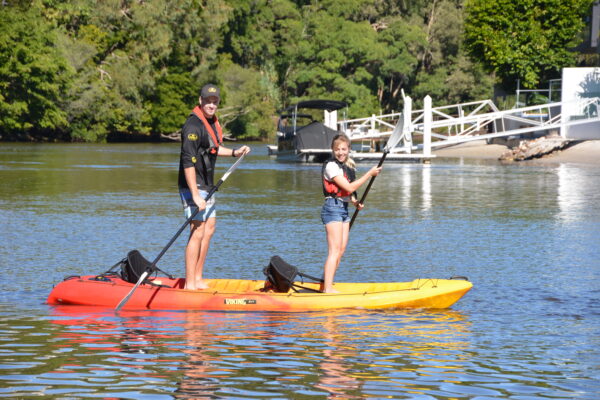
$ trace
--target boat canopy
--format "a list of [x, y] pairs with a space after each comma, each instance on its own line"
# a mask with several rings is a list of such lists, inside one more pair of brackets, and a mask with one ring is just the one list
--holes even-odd
[[332, 100], [306, 100], [290, 106], [286, 108], [283, 112], [291, 112], [298, 109], [304, 108], [325, 110], [331, 112], [348, 106], [347, 102]]
[[314, 117], [310, 114], [300, 113], [293, 114], [295, 113], [288, 113], [286, 112], [280, 115], [280, 119], [283, 119], [292, 118], [295, 116], [298, 118], [304, 118], [311, 119]]
[[319, 122], [313, 122], [308, 125], [297, 129], [295, 147], [297, 150], [316, 149], [330, 150], [332, 141], [333, 139], [339, 132], [326, 126]]

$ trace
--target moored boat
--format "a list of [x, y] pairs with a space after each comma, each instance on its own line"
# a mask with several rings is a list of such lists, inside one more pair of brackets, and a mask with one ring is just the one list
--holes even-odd
[[[371, 309], [402, 308], [449, 308], [472, 288], [472, 283], [465, 279], [418, 279], [408, 282], [376, 283], [335, 283], [334, 287], [340, 293], [318, 293], [308, 290], [297, 291], [290, 289], [286, 294], [265, 290], [265, 280], [213, 279], [207, 280], [210, 289], [200, 290], [184, 290], [185, 279], [159, 277], [151, 279], [137, 288], [123, 309], [136, 310], [142, 309], [165, 310], [195, 310], [276, 311], [295, 312], [350, 308]], [[47, 298], [47, 303], [53, 305], [69, 305], [96, 306], [114, 308], [133, 289], [134, 284], [123, 280], [118, 274], [110, 275], [97, 275], [69, 277], [55, 286]], [[319, 283], [304, 282], [299, 284], [309, 289], [318, 290]]]
[[[278, 161], [305, 162], [314, 162], [321, 163], [331, 156], [331, 143], [334, 136], [340, 133], [337, 128], [337, 111], [348, 106], [346, 102], [331, 100], [306, 100], [288, 107], [280, 113], [277, 125], [277, 149], [269, 152], [275, 154]], [[316, 110], [324, 113], [322, 122], [317, 119], [315, 115], [309, 112]]]

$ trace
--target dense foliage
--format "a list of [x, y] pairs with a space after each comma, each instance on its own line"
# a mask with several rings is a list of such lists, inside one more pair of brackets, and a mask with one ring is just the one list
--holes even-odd
[[[532, 86], [550, 72], [572, 62], [568, 51], [581, 27], [580, 20], [591, 0], [555, 0], [499, 1], [466, 0], [467, 22], [465, 33], [463, 0], [100, 0], [4, 0], [0, 6], [0, 131], [1, 139], [61, 139], [79, 141], [105, 141], [110, 134], [152, 134], [176, 132], [197, 100], [199, 87], [210, 81], [222, 86], [221, 120], [230, 134], [239, 138], [266, 138], [273, 133], [275, 111], [301, 99], [318, 98], [345, 100], [350, 104], [349, 118], [402, 109], [402, 90], [418, 102], [429, 93], [437, 104], [448, 104], [490, 97], [496, 74], [503, 80], [519, 77]], [[515, 38], [519, 28], [528, 34]], [[526, 17], [515, 18], [517, 12]]]
[[477, 58], [483, 61], [490, 70], [496, 71], [505, 82], [520, 80], [524, 87], [533, 88], [541, 81], [554, 77], [564, 66], [573, 66], [575, 62], [575, 54], [572, 50], [579, 42], [579, 34], [584, 26], [584, 17], [589, 11], [593, 0], [522, 0], [518, 1], [508, 0], [466, 0], [466, 42], [468, 47]]

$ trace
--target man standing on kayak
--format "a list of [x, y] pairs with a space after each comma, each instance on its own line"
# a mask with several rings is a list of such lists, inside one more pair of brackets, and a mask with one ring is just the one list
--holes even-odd
[[204, 200], [214, 183], [214, 172], [217, 156], [229, 156], [238, 157], [251, 151], [248, 146], [243, 146], [237, 149], [230, 149], [223, 146], [223, 134], [216, 113], [220, 100], [220, 91], [218, 87], [212, 84], [207, 84], [200, 90], [199, 105], [194, 108], [184, 124], [181, 133], [181, 148], [178, 184], [186, 218], [190, 217], [198, 207], [199, 211], [190, 224], [191, 231], [185, 253], [186, 275], [185, 289], [195, 290], [207, 289], [208, 286], [202, 277], [204, 263], [207, 255], [211, 239], [215, 231], [216, 223], [215, 194], [207, 202]]

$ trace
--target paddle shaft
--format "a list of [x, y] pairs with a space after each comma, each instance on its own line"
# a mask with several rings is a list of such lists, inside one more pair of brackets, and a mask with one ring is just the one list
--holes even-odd
[[[377, 176], [372, 176], [359, 202], [360, 204], [364, 204], [364, 203], [372, 185], [376, 177]], [[349, 229], [351, 229], [354, 222], [359, 212], [359, 208], [356, 208], [351, 219]], [[383, 154], [377, 166], [377, 167], [381, 167], [386, 158], [389, 151], [385, 150]]]
[[[130, 291], [121, 301], [116, 307], [116, 311], [119, 311], [127, 302], [135, 291], [152, 271], [158, 262], [183, 231], [191, 222], [200, 210], [197, 206], [195, 210], [192, 214], [184, 223], [161, 251], [148, 268], [144, 272]], [[209, 191], [204, 201], [208, 201], [219, 188], [221, 185], [237, 167], [245, 156], [244, 153], [228, 170], [214, 186]]]

